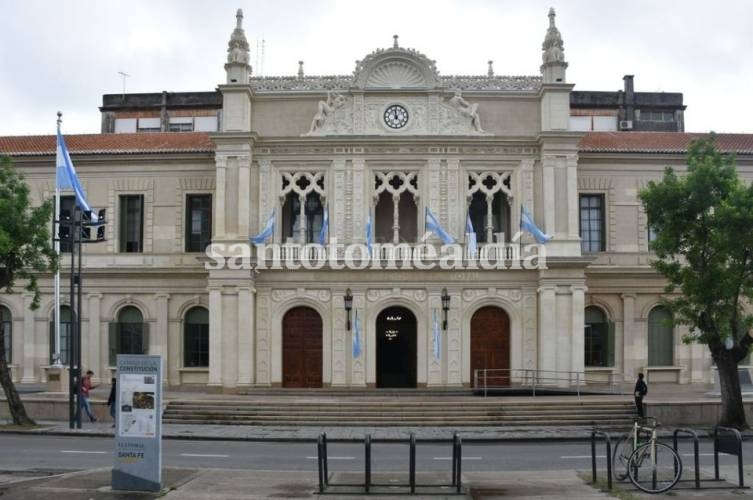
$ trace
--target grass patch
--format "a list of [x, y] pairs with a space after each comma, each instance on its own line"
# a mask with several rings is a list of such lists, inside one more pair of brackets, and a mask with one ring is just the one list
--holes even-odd
[[631, 492], [624, 490], [619, 487], [619, 483], [613, 480], [611, 490], [608, 489], [607, 479], [602, 474], [601, 478], [597, 473], [597, 479], [596, 483], [591, 482], [592, 474], [591, 472], [579, 471], [581, 472], [577, 472], [577, 476], [590, 486], [600, 491], [608, 494], [620, 500], [638, 500], [639, 497], [636, 496]]

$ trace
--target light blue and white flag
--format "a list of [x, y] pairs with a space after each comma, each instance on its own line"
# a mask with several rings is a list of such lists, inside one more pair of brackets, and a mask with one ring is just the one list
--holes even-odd
[[543, 244], [553, 238], [549, 235], [540, 230], [536, 225], [529, 211], [523, 206], [521, 206], [521, 215], [520, 228], [531, 233], [539, 244]]
[[429, 207], [426, 207], [426, 217], [425, 226], [426, 230], [437, 234], [444, 244], [452, 244], [457, 241], [448, 233], [442, 227], [431, 211]]
[[250, 242], [257, 245], [262, 244], [269, 238], [274, 235], [275, 223], [275, 215], [276, 209], [273, 209], [262, 231], [256, 235], [249, 238]]
[[76, 198], [76, 202], [83, 212], [88, 213], [92, 210], [87, 201], [85, 193], [81, 185], [74, 167], [71, 160], [65, 141], [58, 127], [57, 136], [56, 163], [56, 189], [73, 189]]
[[323, 246], [326, 245], [328, 237], [329, 225], [328, 204], [324, 207], [323, 218], [322, 224], [319, 235], [319, 244]]
[[477, 236], [473, 226], [472, 221], [468, 213], [466, 224], [467, 244], [468, 258], [475, 259], [477, 252]]
[[437, 311], [435, 308], [433, 311], [433, 352], [435, 360], [438, 361], [440, 360], [441, 351], [441, 347], [440, 330], [438, 321], [437, 316]]
[[356, 309], [355, 313], [353, 333], [352, 348], [352, 357], [356, 358], [360, 357], [361, 351], [361, 327], [360, 320]]
[[371, 216], [370, 212], [367, 218], [365, 229], [366, 235], [366, 244], [368, 251], [370, 257], [372, 254], [373, 241], [372, 230]]

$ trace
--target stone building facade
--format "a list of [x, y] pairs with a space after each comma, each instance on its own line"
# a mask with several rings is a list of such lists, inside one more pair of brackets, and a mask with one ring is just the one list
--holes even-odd
[[[682, 329], [665, 329], [659, 304], [664, 282], [650, 269], [649, 230], [636, 193], [651, 179], [658, 179], [667, 164], [682, 170], [690, 133], [580, 132], [569, 129], [572, 84], [567, 82], [564, 47], [552, 10], [544, 42], [539, 76], [441, 76], [435, 62], [416, 50], [401, 47], [398, 40], [363, 57], [349, 76], [252, 77], [241, 12], [229, 43], [217, 132], [114, 133], [66, 138], [91, 206], [108, 208], [107, 243], [87, 246], [84, 259], [83, 364], [103, 380], [110, 375], [117, 352], [160, 354], [165, 357], [168, 384], [232, 391], [253, 387], [472, 387], [479, 369], [495, 369], [496, 383], [515, 383], [528, 369], [557, 372], [555, 384], [569, 385], [568, 373], [631, 381], [639, 369], [649, 369], [649, 378], [686, 383], [708, 382], [712, 376], [711, 361], [702, 347], [681, 344]], [[327, 210], [330, 236], [342, 243], [366, 243], [367, 221], [372, 220], [374, 242], [418, 245], [424, 233], [424, 213], [428, 207], [445, 229], [465, 243], [466, 220], [471, 218], [480, 246], [493, 244], [504, 260], [519, 256], [532, 237], [514, 238], [524, 206], [548, 235], [546, 269], [397, 270], [349, 269], [207, 269], [206, 245], [245, 244], [275, 214], [273, 242], [316, 242]], [[23, 382], [44, 382], [51, 354], [52, 281], [44, 276], [42, 308], [31, 312], [29, 295], [0, 295], [0, 324], [8, 337], [15, 380]], [[0, 153], [12, 156], [40, 201], [53, 194], [55, 137], [2, 137]], [[722, 149], [737, 152], [742, 175], [751, 176], [753, 137], [724, 134], [717, 138]], [[345, 296], [352, 296], [352, 308], [345, 310]], [[352, 348], [357, 334], [360, 353]]]

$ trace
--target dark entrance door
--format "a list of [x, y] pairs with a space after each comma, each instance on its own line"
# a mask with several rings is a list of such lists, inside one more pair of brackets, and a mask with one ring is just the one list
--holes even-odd
[[283, 353], [282, 372], [282, 387], [305, 388], [322, 388], [322, 319], [316, 311], [308, 307], [297, 307], [288, 311], [283, 318], [282, 327]]
[[[471, 319], [471, 383], [474, 384], [476, 370], [483, 369], [503, 369], [508, 370], [510, 366], [510, 324], [509, 317], [503, 309], [492, 306], [485, 306], [475, 312]], [[509, 385], [509, 371], [488, 372], [488, 385]], [[483, 378], [479, 378], [479, 384], [483, 386]]]
[[407, 309], [403, 307], [391, 307], [384, 310], [378, 315], [376, 323], [377, 345], [377, 387], [384, 388], [416, 388], [417, 323], [415, 316]]

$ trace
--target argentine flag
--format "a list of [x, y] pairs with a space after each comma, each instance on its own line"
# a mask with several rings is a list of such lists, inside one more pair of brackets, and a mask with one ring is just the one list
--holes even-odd
[[371, 213], [368, 214], [365, 228], [366, 236], [366, 244], [368, 251], [370, 257], [372, 254], [373, 239], [372, 234]]
[[425, 226], [427, 231], [430, 231], [438, 235], [444, 244], [452, 244], [456, 242], [454, 238], [443, 229], [431, 211], [429, 207], [426, 207], [426, 217]]
[[276, 209], [273, 209], [267, 221], [263, 230], [258, 234], [249, 238], [250, 242], [257, 245], [262, 244], [274, 234], [275, 222], [275, 215]]
[[73, 189], [77, 203], [81, 210], [85, 213], [90, 213], [92, 209], [89, 205], [86, 199], [85, 193], [80, 183], [73, 165], [66, 145], [63, 137], [58, 127], [57, 136], [56, 161], [56, 189]]
[[476, 259], [477, 249], [477, 236], [475, 231], [469, 214], [468, 213], [466, 224], [467, 242], [467, 246], [468, 258], [472, 259]]
[[433, 311], [433, 352], [435, 360], [439, 362], [441, 353], [440, 348], [440, 331], [438, 322], [437, 317], [437, 311], [435, 308]]
[[360, 318], [359, 320], [357, 309], [355, 312], [354, 326], [352, 346], [352, 357], [356, 358], [360, 357], [361, 351], [361, 341], [360, 337], [361, 329]]
[[545, 233], [538, 228], [535, 223], [532, 216], [524, 206], [521, 206], [521, 215], [520, 228], [531, 233], [539, 244], [544, 244], [553, 237]]
[[323, 218], [322, 224], [319, 235], [319, 244], [325, 247], [327, 240], [329, 228], [329, 224], [328, 205], [324, 207]]

